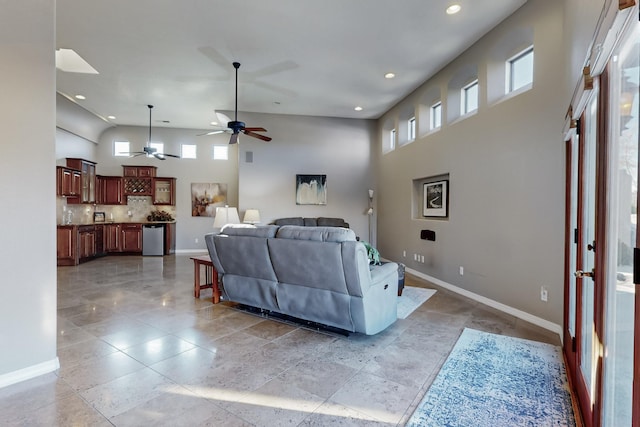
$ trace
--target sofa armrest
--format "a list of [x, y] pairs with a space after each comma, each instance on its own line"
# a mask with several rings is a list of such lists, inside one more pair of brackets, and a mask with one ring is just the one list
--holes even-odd
[[374, 286], [378, 285], [384, 282], [391, 282], [397, 284], [398, 280], [398, 264], [394, 262], [388, 262], [381, 265], [371, 265], [370, 268], [371, 281], [371, 285]]

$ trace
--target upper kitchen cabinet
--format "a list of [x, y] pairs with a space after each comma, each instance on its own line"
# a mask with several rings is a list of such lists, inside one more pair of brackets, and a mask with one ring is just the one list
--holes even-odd
[[175, 205], [175, 188], [176, 178], [165, 178], [157, 177], [153, 179], [153, 191], [152, 200], [154, 205]]
[[61, 166], [56, 167], [56, 182], [57, 180], [56, 192], [57, 196], [72, 197], [79, 198], [81, 191], [81, 171]]
[[96, 200], [97, 204], [112, 205], [119, 205], [128, 203], [124, 194], [123, 178], [116, 176], [102, 176], [98, 175], [96, 178], [97, 192], [97, 196]]
[[123, 165], [123, 177], [135, 177], [148, 178], [155, 177], [156, 173], [157, 167], [153, 166], [127, 166]]
[[96, 203], [96, 163], [87, 160], [76, 158], [67, 158], [66, 160], [68, 168], [79, 170], [81, 174], [81, 181], [80, 196], [77, 198], [69, 198], [66, 202], [71, 204], [76, 203]]
[[153, 177], [155, 177], [157, 168], [154, 166], [123, 166], [123, 174], [124, 192], [125, 196], [133, 195], [134, 196], [153, 196]]

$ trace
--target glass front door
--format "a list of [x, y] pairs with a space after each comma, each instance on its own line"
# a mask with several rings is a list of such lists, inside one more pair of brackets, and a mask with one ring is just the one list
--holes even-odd
[[608, 188], [609, 202], [608, 239], [609, 243], [606, 263], [605, 354], [604, 360], [603, 425], [621, 427], [632, 426], [633, 412], [634, 340], [637, 333], [634, 327], [634, 320], [637, 316], [636, 297], [636, 284], [640, 277], [633, 278], [634, 248], [638, 248], [637, 211], [638, 189], [639, 102], [640, 70], [640, 25], [636, 21], [612, 56], [609, 68], [609, 104], [608, 135], [610, 143]]

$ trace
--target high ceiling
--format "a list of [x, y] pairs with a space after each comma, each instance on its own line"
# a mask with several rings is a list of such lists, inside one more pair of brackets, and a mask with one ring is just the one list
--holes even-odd
[[[209, 129], [217, 110], [232, 116], [234, 105], [234, 60], [242, 64], [239, 70], [239, 111], [353, 118], [377, 118], [525, 3], [527, 0], [326, 0], [313, 2], [302, 0], [180, 0], [113, 0], [107, 1], [57, 0], [57, 48], [73, 49], [94, 67], [100, 74], [85, 74], [57, 71], [57, 90], [72, 99], [77, 93], [87, 97], [79, 105], [117, 125], [148, 125], [148, 104], [154, 104], [154, 126], [200, 129]], [[463, 6], [458, 14], [446, 15], [445, 9], [454, 2]], [[396, 73], [395, 79], [384, 79], [386, 72]]]

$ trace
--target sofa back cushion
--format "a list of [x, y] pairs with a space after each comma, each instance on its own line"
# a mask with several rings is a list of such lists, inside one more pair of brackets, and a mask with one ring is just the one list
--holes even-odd
[[231, 236], [239, 236], [262, 237], [268, 238], [271, 237], [275, 237], [277, 231], [279, 227], [275, 225], [270, 225], [258, 226], [246, 224], [229, 224], [224, 226], [221, 230], [220, 234], [230, 235]]
[[259, 227], [254, 229], [245, 228], [242, 232], [240, 228], [233, 228], [225, 231], [238, 234], [231, 234], [221, 233], [213, 236], [212, 238], [215, 251], [209, 250], [212, 256], [213, 261], [214, 251], [219, 260], [220, 268], [216, 267], [221, 273], [254, 278], [270, 281], [276, 281], [276, 276], [272, 266], [267, 242], [269, 238], [262, 235], [265, 234], [275, 233], [274, 229], [270, 231]]
[[335, 242], [356, 241], [355, 231], [346, 228], [328, 227], [282, 226], [277, 230], [276, 237], [284, 239], [305, 240], [309, 240], [323, 242]]
[[318, 217], [316, 221], [317, 222], [317, 226], [323, 226], [340, 227], [349, 228], [349, 224], [345, 222], [342, 218], [332, 218]]
[[305, 225], [304, 220], [302, 217], [288, 217], [290, 218], [285, 218], [275, 219], [274, 224], [279, 226], [290, 225], [294, 225], [301, 226]]
[[269, 250], [271, 255], [271, 262], [278, 281], [284, 283], [312, 288], [324, 289], [343, 294], [348, 294], [345, 276], [343, 269], [341, 243], [333, 242], [323, 242], [316, 240], [304, 240], [275, 238], [268, 241]]

